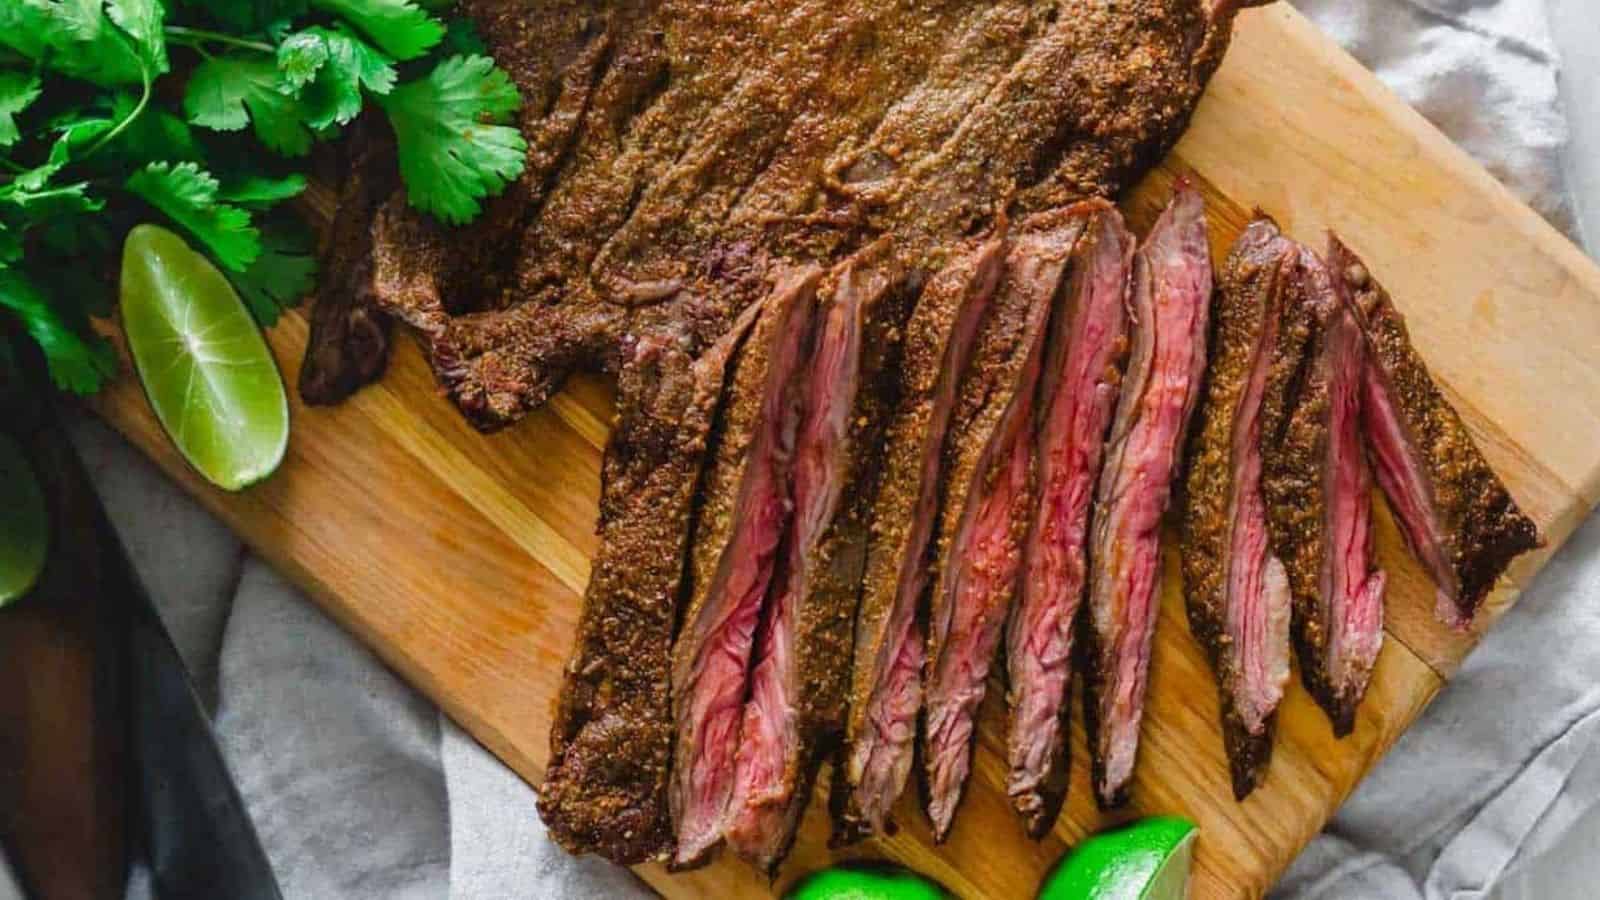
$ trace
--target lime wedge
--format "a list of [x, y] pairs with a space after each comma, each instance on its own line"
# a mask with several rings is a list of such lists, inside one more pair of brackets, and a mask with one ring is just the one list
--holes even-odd
[[213, 484], [228, 490], [240, 490], [269, 476], [282, 460], [288, 439], [288, 405], [283, 381], [259, 329], [224, 274], [172, 232], [152, 225], [139, 225], [130, 232], [124, 246], [120, 288], [122, 321], [130, 350], [150, 402], [167, 433], [190, 464]]
[[786, 900], [943, 900], [952, 896], [936, 883], [906, 869], [886, 864], [846, 864], [815, 872], [802, 879], [786, 896]]
[[48, 543], [48, 521], [43, 494], [33, 471], [17, 443], [7, 436], [0, 433], [0, 606], [8, 603], [27, 593], [36, 583], [45, 563]]
[[1097, 835], [1083, 842], [1048, 876], [1039, 894], [1040, 900], [1181, 900], [1188, 896], [1188, 885], [1194, 842], [1198, 832], [1194, 823], [1178, 817], [1160, 816], [1145, 819], [1123, 828]]

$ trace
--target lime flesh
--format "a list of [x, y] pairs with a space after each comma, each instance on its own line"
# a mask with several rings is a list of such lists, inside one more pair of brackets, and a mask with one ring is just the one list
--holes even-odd
[[847, 864], [812, 873], [804, 878], [785, 896], [785, 900], [944, 900], [951, 896], [937, 884], [909, 870], [885, 864]]
[[13, 601], [32, 589], [44, 567], [48, 544], [48, 520], [43, 495], [33, 470], [17, 444], [7, 436], [0, 434], [0, 605]]
[[1042, 900], [1181, 900], [1187, 896], [1194, 841], [1198, 832], [1193, 823], [1179, 817], [1161, 816], [1142, 820], [1126, 827], [1094, 836], [1080, 844], [1047, 878], [1039, 895]]
[[289, 428], [287, 397], [281, 375], [257, 326], [224, 274], [172, 232], [152, 225], [140, 225], [130, 232], [124, 246], [120, 290], [121, 313], [128, 345], [150, 402], [167, 433], [188, 462], [210, 482], [227, 490], [240, 490], [269, 476], [284, 458]]

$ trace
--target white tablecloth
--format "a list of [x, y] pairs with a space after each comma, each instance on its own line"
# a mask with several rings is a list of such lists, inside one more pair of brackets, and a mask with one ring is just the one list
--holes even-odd
[[[94, 478], [215, 714], [225, 749], [289, 900], [436, 898], [617, 898], [645, 892], [629, 873], [599, 861], [572, 859], [549, 844], [536, 817], [533, 792], [240, 545], [235, 538], [103, 426], [80, 418], [73, 426]], [[1508, 896], [1596, 897], [1596, 803], [1600, 783], [1600, 519], [1581, 530], [1289, 873], [1277, 893], [1293, 898], [1475, 898], [1501, 883]], [[1580, 218], [1600, 211], [1600, 142], [1568, 155], [1568, 115], [1584, 140], [1600, 123], [1599, 15], [1592, 0], [1551, 0], [1581, 83], [1563, 100], [1544, 0], [1299, 0], [1298, 5], [1560, 227], [1581, 238]]]

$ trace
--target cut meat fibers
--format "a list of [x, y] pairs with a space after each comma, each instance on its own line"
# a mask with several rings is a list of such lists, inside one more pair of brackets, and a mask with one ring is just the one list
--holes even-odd
[[717, 448], [712, 459], [691, 555], [692, 592], [682, 632], [674, 649], [672, 687], [677, 735], [671, 798], [677, 841], [673, 865], [683, 868], [704, 861], [723, 836], [729, 810], [755, 633], [790, 513], [788, 485], [800, 400], [793, 386], [805, 356], [819, 271], [808, 267], [788, 274], [779, 282], [738, 360]]
[[1494, 473], [1410, 341], [1403, 317], [1360, 259], [1335, 236], [1329, 235], [1328, 263], [1366, 338], [1366, 376], [1363, 380], [1363, 418], [1377, 476], [1411, 551], [1423, 564], [1436, 585], [1436, 612], [1441, 621], [1458, 628], [1467, 628], [1486, 594], [1513, 558], [1541, 544], [1535, 524], [1522, 513], [1499, 477]]
[[538, 797], [540, 817], [561, 845], [587, 848], [623, 864], [666, 858], [672, 845], [667, 798], [669, 760], [672, 736], [668, 680], [671, 640], [690, 529], [692, 499], [699, 484], [706, 444], [724, 391], [725, 373], [762, 307], [752, 303], [727, 334], [694, 361], [672, 342], [645, 339], [631, 347], [619, 380], [621, 415], [606, 450], [600, 509], [600, 550], [594, 563], [552, 727], [550, 761]]
[[1230, 760], [1235, 796], [1241, 800], [1260, 784], [1271, 756], [1273, 719], [1289, 676], [1290, 591], [1282, 563], [1270, 552], [1265, 506], [1260, 487], [1262, 471], [1261, 428], [1262, 403], [1289, 276], [1288, 267], [1298, 250], [1269, 219], [1258, 219], [1238, 238], [1221, 273], [1216, 312], [1216, 333], [1206, 392], [1199, 409], [1182, 496], [1182, 558], [1187, 611], [1193, 633], [1207, 651], [1220, 688], [1225, 747]]
[[1307, 688], [1329, 716], [1336, 736], [1349, 734], [1382, 643], [1384, 574], [1375, 568], [1371, 519], [1371, 482], [1361, 428], [1364, 341], [1350, 305], [1343, 301], [1327, 268], [1314, 252], [1301, 247], [1290, 267], [1290, 293], [1281, 318], [1262, 413], [1264, 471], [1262, 481], [1274, 554], [1284, 563], [1293, 599], [1293, 634]]
[[1097, 800], [1105, 807], [1123, 803], [1136, 760], [1157, 608], [1157, 589], [1161, 568], [1161, 521], [1168, 505], [1187, 426], [1200, 390], [1204, 370], [1212, 278], [1203, 203], [1197, 190], [1181, 183], [1173, 202], [1161, 216], [1135, 257], [1132, 292], [1132, 349], [1096, 495], [1090, 559], [1093, 565], [1087, 622], [1086, 716]]
[[792, 471], [793, 523], [784, 542], [768, 612], [761, 625], [738, 753], [727, 835], [729, 845], [744, 858], [770, 873], [791, 844], [821, 757], [842, 732], [853, 622], [864, 565], [882, 429], [893, 395], [892, 374], [906, 302], [894, 267], [880, 247], [844, 262], [823, 286], [814, 350], [803, 378], [804, 404]]
[[969, 773], [976, 718], [1015, 587], [1033, 494], [1033, 410], [1049, 314], [1083, 224], [1082, 210], [1071, 209], [1026, 222], [1008, 241], [1004, 275], [983, 326], [974, 356], [961, 385], [956, 422], [946, 441], [947, 477], [935, 568], [939, 575], [930, 600], [923, 755], [927, 808], [936, 842], [946, 838]]
[[1127, 344], [1126, 299], [1135, 243], [1115, 208], [1105, 203], [1085, 204], [1088, 223], [1071, 261], [1071, 278], [1055, 307], [1040, 390], [1040, 417], [1036, 465], [1038, 498], [1025, 548], [1018, 605], [1010, 620], [1007, 637], [1011, 709], [1009, 733], [1007, 791], [1030, 836], [1038, 838], [1050, 828], [1065, 796], [1069, 756], [1066, 745], [1074, 627], [1087, 582], [1086, 558], [1090, 508], [1107, 432], [1116, 403]]
[[901, 396], [889, 423], [883, 447], [884, 470], [878, 494], [857, 623], [845, 757], [833, 795], [836, 841], [848, 841], [885, 830], [891, 806], [903, 790], [910, 772], [917, 713], [921, 706], [925, 644], [917, 607], [927, 587], [928, 544], [937, 527], [942, 444], [980, 324], [998, 283], [1004, 255], [1003, 241], [997, 238], [963, 248], [926, 285], [907, 325], [900, 376]]

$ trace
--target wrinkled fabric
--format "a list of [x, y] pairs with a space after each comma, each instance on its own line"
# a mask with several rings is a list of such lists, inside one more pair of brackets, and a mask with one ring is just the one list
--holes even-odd
[[[226, 529], [105, 427], [76, 415], [72, 426], [78, 446], [216, 721], [224, 749], [289, 900], [623, 898], [650, 894], [631, 874], [597, 859], [573, 859], [550, 843], [536, 816], [532, 790], [389, 671], [374, 656], [247, 552]], [[1273, 896], [1303, 900], [1346, 898], [1559, 898], [1591, 895], [1600, 840], [1600, 643], [1600, 523], [1599, 518], [1586, 524], [1545, 571], [1292, 869]], [[1600, 210], [1600, 17], [1591, 0], [1548, 0], [1558, 11], [1556, 43], [1577, 47], [1563, 97], [1543, 0], [1294, 0], [1301, 8], [1526, 200], [1577, 238], [1585, 212]], [[150, 896], [145, 878], [136, 874], [129, 896]], [[1566, 153], [1569, 121], [1581, 152]], [[12, 889], [0, 864], [0, 899]]]

